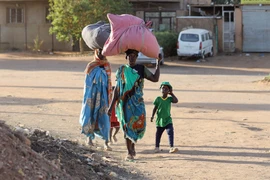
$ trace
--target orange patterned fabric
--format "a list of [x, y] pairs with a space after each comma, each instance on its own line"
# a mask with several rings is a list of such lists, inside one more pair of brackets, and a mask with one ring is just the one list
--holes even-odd
[[145, 121], [145, 117], [143, 113], [142, 115], [138, 117], [138, 120], [134, 121], [132, 125], [132, 128], [135, 129], [143, 129], [144, 127]]

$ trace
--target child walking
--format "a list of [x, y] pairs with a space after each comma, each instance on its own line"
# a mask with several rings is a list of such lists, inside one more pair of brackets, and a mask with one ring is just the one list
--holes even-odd
[[162, 82], [161, 86], [160, 87], [162, 94], [162, 96], [157, 97], [154, 102], [154, 108], [152, 112], [151, 122], [153, 122], [154, 117], [155, 113], [157, 115], [156, 120], [156, 132], [155, 149], [155, 153], [157, 153], [161, 150], [159, 149], [161, 137], [165, 129], [166, 130], [169, 138], [169, 140], [170, 148], [169, 153], [174, 153], [178, 151], [178, 149], [174, 147], [174, 130], [171, 115], [171, 103], [177, 103], [178, 101], [177, 97], [173, 94], [173, 90], [172, 87], [169, 82]]
[[[110, 118], [111, 127], [110, 132], [110, 141], [111, 145], [113, 143], [112, 141], [112, 137], [113, 139], [115, 144], [117, 141], [116, 134], [119, 132], [120, 126], [119, 122], [118, 122], [115, 111], [115, 108], [112, 108], [112, 110]], [[112, 86], [112, 91], [114, 91], [115, 86]], [[113, 129], [115, 129], [114, 133], [113, 134]]]

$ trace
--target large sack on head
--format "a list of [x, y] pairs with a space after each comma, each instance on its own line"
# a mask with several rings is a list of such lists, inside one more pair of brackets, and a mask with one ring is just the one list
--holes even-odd
[[154, 58], [158, 58], [159, 50], [159, 45], [156, 38], [148, 28], [145, 23], [142, 19], [132, 15], [127, 14], [117, 15], [112, 14], [108, 13], [107, 16], [110, 22], [111, 28], [111, 32], [109, 37], [105, 43], [102, 52], [103, 56], [110, 56], [119, 54], [124, 52], [129, 49], [134, 49], [141, 52], [146, 56]]
[[97, 23], [88, 25], [82, 29], [82, 37], [86, 44], [90, 49], [102, 49], [111, 32], [109, 24], [102, 21], [98, 21]]

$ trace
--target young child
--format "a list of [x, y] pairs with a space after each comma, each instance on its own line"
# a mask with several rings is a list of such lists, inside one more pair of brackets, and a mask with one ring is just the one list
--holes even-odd
[[157, 97], [154, 102], [154, 108], [152, 113], [151, 122], [153, 122], [154, 116], [156, 114], [157, 114], [156, 121], [156, 132], [155, 149], [155, 153], [159, 153], [159, 148], [161, 137], [165, 129], [166, 129], [169, 138], [170, 148], [169, 153], [174, 153], [178, 151], [178, 149], [174, 147], [174, 130], [170, 110], [171, 112], [171, 103], [177, 103], [178, 101], [177, 97], [173, 94], [173, 90], [172, 87], [169, 82], [162, 82], [161, 86], [160, 87], [162, 94], [162, 96]]
[[[110, 118], [111, 125], [110, 134], [110, 143], [114, 143], [112, 141], [112, 137], [115, 143], [117, 142], [116, 134], [119, 132], [120, 126], [120, 125], [117, 119], [115, 111], [115, 108], [112, 108], [112, 110]], [[114, 90], [115, 86], [113, 86], [112, 88], [112, 92]], [[115, 129], [114, 135], [113, 133], [113, 129]]]

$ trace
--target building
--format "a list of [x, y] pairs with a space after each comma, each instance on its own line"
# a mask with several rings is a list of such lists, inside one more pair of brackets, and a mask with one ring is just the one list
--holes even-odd
[[145, 20], [146, 21], [150, 21], [154, 22], [152, 28], [156, 31], [172, 30], [175, 31], [176, 29], [176, 18], [178, 11], [180, 11], [184, 6], [184, 1], [174, 0], [166, 0], [168, 1], [162, 0], [149, 1], [147, 0], [129, 0], [133, 5], [135, 11], [135, 15]]
[[48, 0], [0, 0], [0, 49], [14, 49], [12, 50], [21, 49], [19, 50], [33, 49], [34, 45], [34, 40], [38, 38], [43, 42], [41, 49], [45, 51], [61, 50], [70, 51], [72, 50], [71, 43], [57, 41], [54, 35], [49, 35], [49, 28], [51, 27], [51, 23], [46, 19], [48, 12], [49, 7]]
[[[217, 4], [215, 0], [155, 0], [151, 1], [147, 0], [129, 0], [133, 5], [135, 15], [147, 21], [153, 21], [152, 28], [156, 31], [168, 31], [179, 32], [184, 28], [190, 27], [207, 29], [211, 31], [214, 39], [214, 52], [266, 52], [270, 52], [269, 39], [270, 41], [270, 20], [269, 16], [270, 8], [270, 2], [268, 5], [267, 0], [242, 0], [240, 4]], [[71, 42], [58, 42], [54, 35], [49, 35], [49, 29], [52, 25], [47, 19], [49, 5], [47, 0], [0, 0], [0, 49], [19, 49], [24, 50], [33, 48], [34, 44], [34, 40], [38, 37], [43, 43], [41, 49], [45, 51], [51, 51], [55, 50], [60, 51], [72, 51]]]
[[136, 16], [140, 17], [146, 21], [153, 21], [153, 26], [152, 28], [156, 31], [173, 31], [178, 33], [183, 29], [189, 27], [199, 28], [203, 28], [208, 30], [212, 32], [213, 37], [214, 41], [214, 54], [223, 50], [223, 44], [219, 42], [222, 40], [219, 35], [219, 31], [218, 30], [221, 23], [222, 15], [216, 16], [213, 10], [213, 5], [211, 0], [166, 0], [168, 1], [160, 0], [151, 1], [143, 0], [130, 0], [133, 5], [135, 12]]

